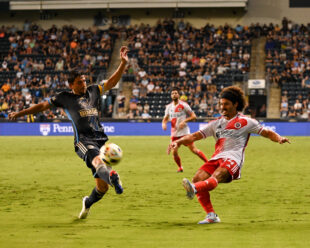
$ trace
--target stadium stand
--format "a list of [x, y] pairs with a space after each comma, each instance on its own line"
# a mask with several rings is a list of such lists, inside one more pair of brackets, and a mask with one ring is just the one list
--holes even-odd
[[[59, 91], [67, 88], [67, 75], [71, 69], [78, 69], [84, 71], [88, 77], [89, 84], [96, 82], [99, 75], [106, 72], [110, 62], [115, 40], [118, 36], [118, 30], [111, 27], [107, 30], [90, 29], [84, 30], [80, 30], [72, 26], [64, 26], [60, 29], [53, 25], [50, 29], [44, 30], [35, 24], [31, 24], [26, 21], [24, 25], [23, 30], [19, 30], [13, 26], [9, 27], [2, 27], [0, 33], [1, 66], [0, 73], [0, 97], [1, 117], [6, 117], [9, 110], [17, 111], [48, 98]], [[41, 120], [57, 118], [64, 118], [64, 113], [55, 110], [37, 117]]]
[[149, 114], [153, 117], [160, 118], [164, 115], [165, 105], [170, 102], [170, 89], [175, 86], [179, 87], [183, 93], [183, 98], [188, 102], [199, 117], [216, 117], [218, 113], [217, 102], [218, 104], [218, 92], [223, 88], [231, 85], [235, 82], [242, 82], [247, 79], [247, 75], [250, 67], [251, 45], [251, 40], [252, 32], [246, 27], [239, 25], [234, 28], [227, 25], [216, 27], [207, 23], [202, 29], [196, 29], [189, 24], [182, 21], [175, 23], [172, 19], [167, 19], [162, 22], [159, 21], [156, 26], [141, 25], [139, 27], [127, 29], [127, 35], [128, 45], [130, 49], [131, 60], [134, 68], [129, 68], [127, 73], [123, 78], [124, 81], [133, 81], [136, 85], [134, 95], [137, 101], [142, 105], [142, 109], [135, 116], [141, 116], [145, 104], [150, 105], [150, 110]]
[[[130, 63], [122, 82], [134, 82], [134, 87], [130, 89], [130, 94], [123, 92], [121, 98], [113, 97], [120, 106], [118, 113], [118, 118], [162, 118], [166, 106], [170, 101], [170, 89], [176, 85], [182, 92], [182, 100], [186, 100], [199, 118], [213, 118], [218, 116], [218, 93], [222, 88], [233, 84], [246, 82], [250, 71], [252, 39], [261, 36], [266, 37], [265, 52], [266, 79], [274, 87], [280, 87], [282, 96], [279, 111], [282, 119], [308, 119], [310, 114], [309, 94], [310, 90], [310, 54], [309, 35], [310, 25], [297, 25], [284, 18], [281, 25], [271, 24], [267, 25], [253, 24], [249, 26], [238, 25], [234, 27], [226, 25], [216, 27], [208, 23], [200, 28], [195, 28], [190, 24], [181, 20], [165, 19], [152, 26], [145, 24], [115, 28], [111, 26], [104, 31], [96, 28], [78, 29], [72, 26], [64, 26], [60, 28], [53, 26], [47, 29], [43, 29], [34, 23], [26, 21], [21, 30], [12, 25], [0, 28], [0, 118], [6, 118], [10, 110], [16, 111], [41, 101], [67, 87], [67, 73], [74, 68], [78, 68], [87, 74], [89, 83], [96, 83], [107, 72], [116, 40], [124, 33], [130, 50]], [[38, 121], [66, 117], [61, 111], [53, 110], [37, 116]], [[113, 101], [107, 110], [108, 114], [112, 117]]]
[[280, 87], [282, 98], [280, 111], [281, 113], [281, 118], [291, 118], [308, 119], [310, 114], [309, 96], [310, 90], [310, 84], [309, 80], [310, 72], [310, 46], [309, 39], [310, 23], [306, 26], [304, 25], [294, 24], [290, 21], [284, 18], [282, 22], [282, 28], [270, 25], [267, 34], [267, 41], [265, 46], [266, 50], [266, 70], [267, 80], [276, 87]]

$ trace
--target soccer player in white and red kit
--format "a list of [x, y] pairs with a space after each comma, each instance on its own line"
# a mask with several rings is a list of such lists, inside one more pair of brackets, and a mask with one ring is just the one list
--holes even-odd
[[239, 87], [231, 86], [223, 89], [220, 95], [220, 109], [222, 116], [215, 120], [208, 123], [197, 132], [186, 136], [170, 144], [168, 148], [168, 153], [172, 150], [177, 150], [180, 145], [186, 145], [201, 139], [211, 136], [216, 140], [215, 151], [211, 158], [197, 171], [191, 183], [188, 179], [183, 178], [183, 185], [187, 193], [188, 198], [192, 199], [196, 193], [199, 202], [207, 213], [206, 218], [197, 224], [207, 224], [220, 222], [220, 218], [216, 215], [211, 202], [209, 192], [217, 187], [218, 183], [226, 183], [236, 179], [240, 179], [242, 166], [244, 161], [244, 152], [248, 142], [251, 133], [260, 135], [280, 144], [286, 143], [290, 143], [288, 139], [271, 130], [266, 129], [255, 120], [238, 113], [238, 111], [242, 111], [245, 105], [245, 100], [243, 92]]
[[[162, 121], [162, 129], [167, 131], [167, 123], [170, 119], [171, 123], [171, 142], [175, 141], [181, 138], [186, 135], [190, 134], [190, 130], [187, 124], [187, 122], [194, 120], [197, 118], [195, 114], [187, 103], [178, 99], [180, 98], [179, 89], [177, 88], [172, 88], [171, 94], [172, 102], [166, 106], [165, 115]], [[207, 162], [207, 159], [203, 152], [196, 148], [193, 142], [186, 145], [190, 150], [205, 162]], [[181, 162], [177, 149], [172, 149], [173, 156], [176, 163], [178, 167], [178, 172], [183, 172], [183, 168]]]

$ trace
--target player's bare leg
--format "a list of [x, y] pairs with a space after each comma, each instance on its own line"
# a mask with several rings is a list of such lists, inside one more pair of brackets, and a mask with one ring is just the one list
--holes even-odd
[[183, 168], [181, 164], [181, 160], [178, 154], [177, 149], [173, 149], [172, 152], [174, 159], [174, 160], [176, 163], [178, 167], [177, 173], [178, 172], [183, 172]]
[[194, 143], [193, 143], [191, 144], [190, 144], [187, 146], [190, 150], [192, 153], [196, 154], [199, 158], [205, 162], [209, 161], [208, 160], [204, 153], [196, 147]]

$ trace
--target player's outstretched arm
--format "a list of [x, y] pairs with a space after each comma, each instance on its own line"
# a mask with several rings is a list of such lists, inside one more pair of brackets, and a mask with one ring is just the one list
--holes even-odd
[[169, 144], [167, 151], [167, 152], [169, 155], [171, 151], [177, 149], [182, 145], [187, 145], [192, 143], [203, 138], [203, 136], [199, 131], [191, 134], [189, 134], [187, 135], [178, 140], [175, 141]]
[[272, 141], [276, 142], [280, 144], [289, 143], [290, 145], [290, 142], [288, 138], [280, 136], [280, 135], [273, 131], [271, 130], [265, 129], [261, 132], [261, 136], [266, 137], [264, 138], [268, 138]]
[[19, 112], [13, 112], [9, 113], [9, 118], [10, 120], [14, 120], [17, 119], [17, 118], [25, 115], [34, 114], [45, 111], [46, 110], [50, 108], [51, 108], [51, 106], [49, 102], [47, 101], [40, 103], [33, 106], [29, 108], [23, 110]]
[[126, 65], [128, 61], [128, 49], [126, 46], [122, 46], [120, 50], [120, 56], [121, 62], [118, 68], [117, 69], [109, 79], [105, 82], [104, 86], [104, 90], [106, 91], [112, 89], [118, 82], [121, 78], [124, 71], [126, 67]]

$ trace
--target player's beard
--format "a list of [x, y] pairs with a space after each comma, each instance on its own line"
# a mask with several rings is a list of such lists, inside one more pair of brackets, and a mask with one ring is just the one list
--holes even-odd
[[176, 99], [172, 99], [175, 105], [178, 104], [179, 100], [177, 97]]

